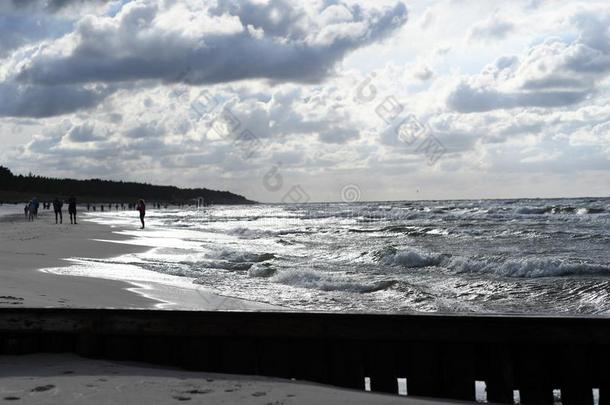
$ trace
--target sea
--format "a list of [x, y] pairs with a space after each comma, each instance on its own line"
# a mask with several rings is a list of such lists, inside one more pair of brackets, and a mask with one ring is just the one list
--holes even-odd
[[132, 243], [150, 247], [147, 251], [103, 260], [76, 258], [81, 269], [114, 269], [111, 277], [120, 279], [130, 273], [153, 274], [156, 280], [196, 289], [201, 288], [218, 294], [305, 311], [480, 313], [584, 315], [610, 315], [610, 198], [560, 199], [449, 200], [339, 203], [224, 205], [200, 207], [172, 207], [147, 210], [147, 228], [140, 231], [138, 214], [133, 211], [90, 212], [83, 214], [90, 220], [112, 226]]

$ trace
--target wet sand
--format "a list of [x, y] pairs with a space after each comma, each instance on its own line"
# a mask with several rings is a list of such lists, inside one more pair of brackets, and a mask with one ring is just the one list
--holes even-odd
[[53, 274], [39, 269], [72, 265], [67, 259], [76, 257], [95, 259], [109, 258], [147, 250], [148, 247], [115, 242], [125, 241], [127, 237], [115, 234], [119, 229], [90, 222], [81, 217], [77, 225], [71, 225], [66, 214], [63, 224], [55, 224], [54, 215], [47, 211], [41, 213], [35, 222], [27, 222], [22, 215], [0, 216], [0, 306], [39, 307], [118, 308], [150, 308], [219, 310], [257, 310], [275, 308], [264, 304], [220, 296], [201, 289], [188, 289], [172, 286], [136, 283], [100, 278]]

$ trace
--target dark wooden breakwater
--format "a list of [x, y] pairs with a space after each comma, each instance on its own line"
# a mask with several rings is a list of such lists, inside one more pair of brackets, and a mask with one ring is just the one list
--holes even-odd
[[410, 315], [269, 312], [210, 312], [90, 309], [23, 309], [3, 308], [0, 312], [0, 354], [22, 354], [42, 352], [71, 352], [93, 358], [146, 361], [151, 363], [173, 365], [195, 370], [240, 374], [251, 374], [299, 379], [364, 390], [365, 377], [370, 378], [370, 390], [397, 394], [397, 378], [406, 378], [408, 395], [475, 400], [475, 381], [485, 381], [488, 401], [513, 403], [513, 390], [518, 390], [523, 404], [552, 404], [554, 390], [560, 390], [563, 404], [592, 405], [592, 389], [599, 389], [601, 404], [610, 404], [610, 319], [518, 316]]

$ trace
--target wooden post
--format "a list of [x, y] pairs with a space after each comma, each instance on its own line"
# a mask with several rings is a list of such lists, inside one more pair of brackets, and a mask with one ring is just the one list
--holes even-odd
[[347, 341], [337, 341], [329, 344], [328, 356], [327, 361], [330, 367], [330, 383], [333, 385], [356, 389], [364, 390], [364, 373], [362, 349], [359, 342]]
[[554, 400], [553, 395], [553, 387], [550, 377], [550, 370], [548, 366], [552, 360], [552, 356], [544, 345], [519, 345], [516, 349], [517, 365], [515, 372], [515, 376], [519, 391], [522, 405], [553, 405]]
[[439, 356], [441, 371], [441, 391], [440, 396], [446, 398], [458, 399], [471, 401], [475, 401], [475, 354], [474, 345], [470, 344], [450, 344], [442, 345]]
[[380, 341], [367, 344], [365, 352], [365, 361], [366, 367], [365, 374], [370, 377], [371, 391], [383, 392], [393, 394], [398, 394], [397, 371], [397, 362], [399, 355], [400, 344], [397, 342], [387, 341]]
[[508, 344], [491, 344], [488, 349], [488, 354], [485, 379], [487, 388], [487, 401], [505, 404], [513, 404], [513, 390], [514, 386], [513, 373], [513, 358]]
[[409, 344], [409, 373], [407, 376], [407, 390], [409, 395], [422, 396], [434, 396], [440, 394], [441, 380], [441, 376], [439, 354], [436, 344], [425, 342], [413, 342]]
[[590, 356], [585, 347], [581, 345], [565, 345], [560, 348], [558, 355], [559, 363], [556, 369], [559, 375], [562, 405], [593, 405], [592, 383], [593, 381], [591, 374], [592, 363], [590, 361]]

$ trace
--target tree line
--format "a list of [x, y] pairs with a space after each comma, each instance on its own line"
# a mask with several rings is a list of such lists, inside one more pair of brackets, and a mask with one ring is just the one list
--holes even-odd
[[18, 199], [25, 194], [41, 197], [62, 196], [75, 196], [80, 202], [93, 201], [131, 201], [140, 198], [153, 201], [162, 201], [168, 203], [187, 203], [203, 198], [206, 204], [248, 204], [253, 202], [240, 195], [235, 194], [228, 191], [220, 191], [203, 188], [184, 189], [173, 186], [163, 186], [144, 183], [103, 180], [99, 179], [80, 180], [64, 178], [53, 178], [34, 175], [15, 175], [6, 167], [0, 165], [0, 201], [11, 202], [18, 202], [10, 200]]

